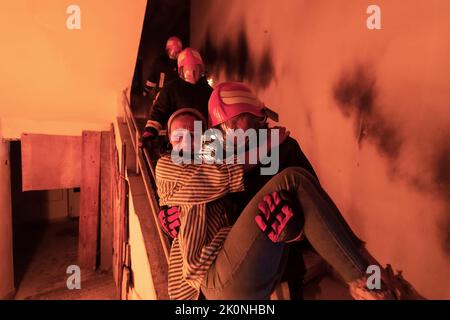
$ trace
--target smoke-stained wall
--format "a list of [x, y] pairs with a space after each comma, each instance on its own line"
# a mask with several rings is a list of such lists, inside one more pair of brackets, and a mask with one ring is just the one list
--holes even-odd
[[[435, 0], [394, 1], [286, 0], [282, 1], [226, 0], [193, 0], [191, 16], [191, 45], [200, 49], [211, 73], [219, 80], [237, 80], [249, 83], [266, 103], [280, 113], [281, 124], [287, 126], [298, 141], [316, 169], [322, 183], [359, 236], [367, 242], [367, 246], [382, 263], [391, 263], [395, 269], [403, 270], [405, 278], [411, 281], [421, 293], [430, 298], [450, 298], [450, 142], [450, 59], [450, 2]], [[369, 30], [366, 25], [368, 6], [373, 4], [381, 7], [381, 30]]]

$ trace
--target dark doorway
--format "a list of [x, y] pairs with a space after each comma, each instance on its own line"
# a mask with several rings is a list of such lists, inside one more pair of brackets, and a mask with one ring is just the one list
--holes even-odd
[[67, 276], [66, 271], [68, 266], [77, 263], [79, 203], [78, 190], [69, 189], [33, 191], [22, 192], [22, 178], [21, 145], [20, 141], [13, 141], [10, 148], [11, 176], [11, 186], [13, 229], [13, 242], [15, 285], [17, 290], [16, 299], [29, 299], [36, 295], [64, 285]]
[[164, 53], [167, 39], [172, 36], [177, 36], [182, 40], [184, 48], [190, 45], [190, 0], [150, 0], [147, 4], [136, 65], [133, 80], [131, 92], [131, 106], [134, 112], [137, 117], [142, 117], [146, 114], [145, 109], [149, 107], [150, 101], [142, 96], [144, 85], [149, 75], [150, 69], [153, 62], [157, 57]]

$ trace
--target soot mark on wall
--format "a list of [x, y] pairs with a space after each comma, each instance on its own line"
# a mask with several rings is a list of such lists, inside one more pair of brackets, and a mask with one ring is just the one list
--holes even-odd
[[355, 134], [361, 148], [365, 140], [375, 144], [380, 153], [393, 159], [397, 158], [400, 152], [403, 142], [401, 137], [395, 126], [379, 112], [377, 104], [377, 93], [375, 76], [368, 69], [363, 66], [357, 66], [357, 67], [343, 73], [337, 82], [333, 89], [334, 98], [343, 114], [347, 117], [353, 117], [355, 121]]
[[[200, 50], [208, 70], [212, 75], [217, 75], [223, 70], [228, 81], [245, 81], [250, 83], [257, 89], [263, 89], [268, 87], [275, 78], [272, 49], [269, 43], [267, 43], [261, 55], [257, 55], [250, 50], [249, 41], [244, 27], [244, 23], [242, 23], [236, 34], [230, 34], [221, 40], [217, 40], [213, 38], [210, 32], [207, 33], [203, 44]], [[211, 30], [211, 25], [207, 30]]]
[[[450, 255], [450, 144], [445, 144], [438, 148], [437, 155], [435, 159], [433, 171], [434, 175], [434, 180], [436, 183], [436, 191], [446, 202], [446, 207], [443, 214], [442, 220], [438, 222], [439, 224], [439, 228], [443, 246], [444, 249], [447, 254]], [[445, 137], [442, 141], [446, 141]]]
[[[368, 67], [360, 65], [342, 73], [333, 88], [333, 95], [338, 107], [345, 117], [353, 119], [355, 124], [355, 135], [361, 148], [364, 141], [374, 144], [381, 155], [388, 156], [390, 171], [396, 178], [403, 179], [418, 192], [434, 195], [444, 203], [444, 209], [438, 222], [438, 229], [440, 233], [441, 245], [445, 253], [450, 257], [450, 147], [444, 134], [444, 138], [433, 141], [430, 147], [436, 150], [433, 157], [427, 159], [418, 165], [426, 167], [426, 172], [431, 172], [431, 180], [424, 176], [397, 172], [399, 165], [397, 161], [400, 155], [404, 141], [396, 123], [381, 114], [377, 98], [378, 94], [375, 77]], [[424, 170], [417, 170], [418, 173]]]

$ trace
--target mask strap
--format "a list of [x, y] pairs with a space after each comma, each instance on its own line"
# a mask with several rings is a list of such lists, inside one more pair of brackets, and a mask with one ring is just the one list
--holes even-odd
[[279, 122], [279, 117], [278, 113], [277, 113], [269, 108], [270, 107], [264, 106], [263, 110], [262, 110], [264, 115], [269, 118], [275, 122]]

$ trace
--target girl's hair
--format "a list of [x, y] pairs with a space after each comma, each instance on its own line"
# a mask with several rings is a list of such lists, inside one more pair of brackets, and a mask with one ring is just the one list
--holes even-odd
[[164, 155], [168, 154], [172, 151], [172, 147], [170, 143], [170, 136], [171, 132], [170, 128], [174, 120], [179, 117], [188, 115], [192, 116], [196, 119], [201, 120], [203, 125], [201, 130], [205, 130], [207, 127], [207, 123], [206, 119], [197, 109], [191, 108], [182, 108], [173, 113], [169, 119], [167, 123], [167, 135], [161, 140], [163, 140], [159, 148], [159, 155], [160, 157]]
[[170, 138], [171, 125], [175, 118], [179, 117], [180, 116], [190, 115], [199, 120], [202, 121], [203, 127], [202, 129], [206, 129], [207, 125], [206, 127], [207, 122], [205, 117], [203, 116], [201, 112], [196, 109], [192, 108], [181, 108], [173, 113], [169, 119], [167, 123], [167, 133]]

